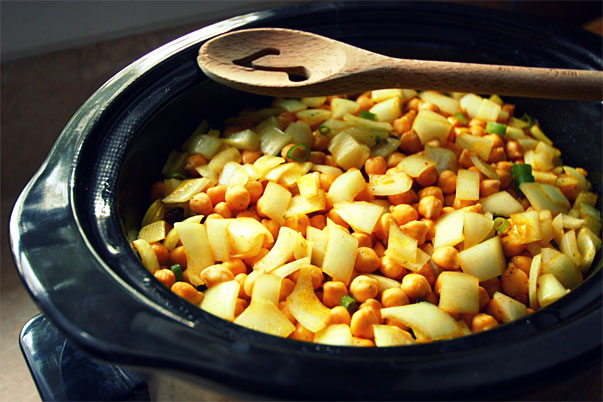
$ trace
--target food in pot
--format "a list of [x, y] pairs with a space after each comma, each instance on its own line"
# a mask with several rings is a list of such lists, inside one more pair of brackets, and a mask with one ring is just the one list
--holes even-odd
[[586, 170], [563, 165], [560, 152], [531, 115], [515, 116], [515, 107], [496, 96], [396, 89], [383, 89], [352, 96], [275, 99], [270, 107], [254, 111], [244, 111], [215, 128], [204, 121], [179, 150], [171, 152], [162, 172], [164, 178], [151, 186], [151, 204], [144, 217], [138, 239], [132, 242], [145, 267], [162, 283], [183, 298], [218, 317], [255, 330], [299, 340], [346, 346], [392, 346], [444, 340], [487, 330], [530, 314], [556, 301], [581, 284], [601, 246], [601, 218]]

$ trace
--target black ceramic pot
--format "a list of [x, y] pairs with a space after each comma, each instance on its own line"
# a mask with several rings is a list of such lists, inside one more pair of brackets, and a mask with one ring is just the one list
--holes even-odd
[[[137, 228], [146, 207], [148, 188], [157, 177], [169, 150], [181, 144], [203, 118], [218, 123], [245, 105], [262, 105], [268, 99], [234, 91], [209, 81], [196, 66], [197, 50], [206, 39], [233, 29], [259, 27], [280, 27], [306, 30], [387, 55], [410, 58], [601, 70], [601, 39], [582, 30], [500, 12], [442, 4], [387, 2], [309, 4], [237, 17], [196, 31], [160, 48], [125, 68], [98, 90], [69, 121], [42, 167], [24, 190], [14, 208], [10, 224], [12, 247], [17, 268], [37, 305], [72, 342], [95, 358], [152, 370], [165, 369], [251, 394], [302, 399], [395, 399], [514, 398], [536, 388], [542, 388], [593, 364], [601, 364], [601, 257], [585, 283], [555, 304], [520, 320], [477, 335], [423, 345], [372, 349], [325, 346], [278, 338], [242, 328], [208, 314], [172, 294], [142, 267], [128, 244], [127, 234]], [[583, 166], [590, 172], [595, 191], [601, 195], [601, 103], [511, 99], [522, 110], [537, 116], [570, 165]]]

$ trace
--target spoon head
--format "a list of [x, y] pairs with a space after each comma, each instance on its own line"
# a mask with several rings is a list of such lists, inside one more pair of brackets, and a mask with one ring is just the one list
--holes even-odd
[[309, 96], [307, 90], [312, 94], [320, 94], [320, 82], [332, 77], [342, 70], [346, 61], [345, 44], [317, 35], [295, 30], [271, 28], [262, 28], [236, 31], [214, 38], [206, 42], [200, 49], [197, 61], [199, 66], [207, 76], [223, 84], [249, 92], [274, 96]]

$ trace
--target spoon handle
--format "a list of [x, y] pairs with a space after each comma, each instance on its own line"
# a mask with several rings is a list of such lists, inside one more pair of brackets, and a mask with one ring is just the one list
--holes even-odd
[[456, 91], [482, 93], [496, 93], [500, 95], [558, 99], [603, 100], [603, 73], [599, 71], [525, 67], [436, 61], [417, 60], [376, 57], [370, 69], [353, 67], [344, 73], [348, 75], [347, 79], [354, 81], [359, 80], [363, 86], [389, 86], [446, 91]]

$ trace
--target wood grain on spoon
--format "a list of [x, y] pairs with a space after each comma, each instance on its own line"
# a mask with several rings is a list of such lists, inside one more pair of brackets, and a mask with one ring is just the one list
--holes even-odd
[[603, 71], [543, 68], [391, 58], [311, 33], [287, 29], [262, 28], [236, 31], [209, 40], [199, 50], [198, 65], [209, 77], [225, 85], [249, 92], [265, 95], [299, 97], [355, 93], [373, 89], [398, 88], [429, 89], [443, 91], [452, 91], [552, 99], [603, 100]]

